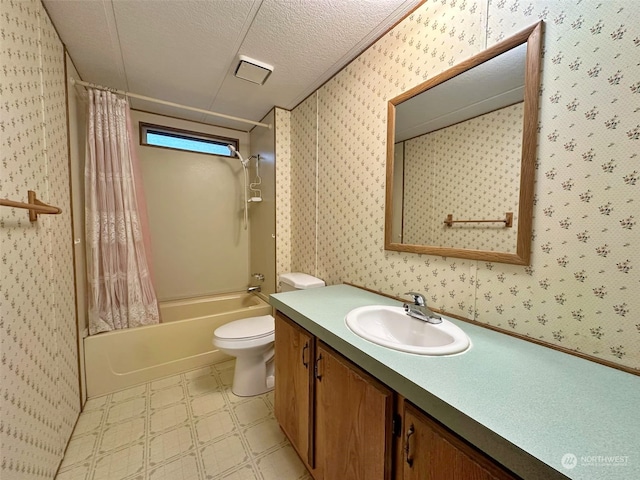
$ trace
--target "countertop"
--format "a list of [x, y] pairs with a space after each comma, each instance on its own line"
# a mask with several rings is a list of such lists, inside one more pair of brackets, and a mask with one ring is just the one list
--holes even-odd
[[[345, 316], [352, 309], [367, 305], [400, 305], [395, 300], [347, 285], [334, 286], [270, 295], [271, 305], [490, 456], [525, 479], [571, 478], [576, 479], [640, 479], [640, 377], [462, 321], [445, 317], [463, 329], [471, 339], [472, 347], [465, 354], [442, 357], [429, 357], [401, 352], [376, 345], [352, 333], [345, 324]], [[563, 466], [563, 457], [569, 467], [574, 455], [573, 469]]]

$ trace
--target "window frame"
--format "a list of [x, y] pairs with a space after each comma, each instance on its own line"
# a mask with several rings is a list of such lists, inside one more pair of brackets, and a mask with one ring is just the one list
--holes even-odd
[[206, 133], [182, 129], [144, 122], [139, 122], [139, 135], [140, 145], [156, 148], [207, 155], [217, 156], [225, 158], [232, 158], [234, 155], [229, 152], [229, 155], [225, 155], [179, 148], [157, 145], [147, 142], [147, 133], [154, 133], [171, 137], [225, 146], [232, 145], [239, 151], [239, 139]]

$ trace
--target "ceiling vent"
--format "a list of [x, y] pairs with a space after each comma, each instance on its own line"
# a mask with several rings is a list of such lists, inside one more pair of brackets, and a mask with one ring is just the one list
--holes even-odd
[[264, 84], [267, 79], [273, 71], [273, 66], [258, 61], [240, 54], [239, 58], [239, 62], [234, 74], [237, 77], [260, 85]]

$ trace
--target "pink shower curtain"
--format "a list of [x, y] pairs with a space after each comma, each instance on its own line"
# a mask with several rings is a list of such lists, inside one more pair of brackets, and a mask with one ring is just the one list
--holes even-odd
[[132, 134], [132, 126], [127, 100], [109, 92], [88, 89], [89, 99], [85, 169], [85, 216], [86, 220], [89, 321], [90, 334], [158, 323], [159, 317], [157, 298], [152, 284], [149, 233], [146, 215], [146, 208]]

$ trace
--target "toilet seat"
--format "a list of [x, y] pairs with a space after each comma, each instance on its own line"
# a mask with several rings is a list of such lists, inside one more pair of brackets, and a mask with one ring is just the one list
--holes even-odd
[[230, 322], [217, 328], [214, 332], [214, 338], [226, 341], [235, 341], [256, 340], [274, 335], [275, 329], [275, 322], [273, 316], [269, 315], [263, 315], [265, 316], [251, 317]]

